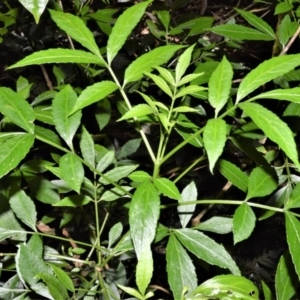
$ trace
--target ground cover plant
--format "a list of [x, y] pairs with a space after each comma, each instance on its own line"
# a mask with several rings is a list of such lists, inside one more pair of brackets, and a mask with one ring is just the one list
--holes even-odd
[[[300, 53], [287, 54], [299, 34], [296, 2], [279, 2], [272, 11], [278, 23], [275, 29], [249, 9], [232, 9], [233, 16], [218, 26], [210, 16], [172, 20], [172, 14], [181, 3], [167, 3], [160, 7], [150, 0], [129, 5], [120, 12], [104, 2], [98, 11], [91, 11], [91, 1], [71, 1], [69, 6], [59, 1], [20, 1], [16, 9], [8, 0], [0, 19], [4, 26], [1, 31], [4, 46], [11, 26], [27, 27], [30, 53], [6, 66], [8, 72], [24, 72], [12, 86], [0, 86], [0, 108], [1, 116], [0, 149], [1, 203], [0, 207], [1, 273], [0, 299], [280, 299], [297, 299], [300, 270], [298, 251], [300, 246], [299, 199], [299, 170], [298, 145], [300, 89], [297, 85], [299, 78]], [[235, 249], [255, 236], [255, 231], [268, 222], [279, 229], [272, 249], [266, 250], [254, 261], [246, 261], [251, 272], [247, 272], [241, 258], [242, 248]], [[272, 43], [272, 53], [258, 65], [249, 67], [233, 61], [236, 49], [242, 49], [244, 40]], [[46, 84], [37, 88], [26, 76], [32, 68], [42, 71]], [[57, 46], [48, 48], [44, 39], [39, 40], [39, 32], [57, 37]], [[32, 17], [40, 26], [28, 22]], [[210, 8], [201, 6], [202, 14]], [[262, 275], [255, 278], [255, 270]], [[125, 56], [131, 52], [130, 60]]]

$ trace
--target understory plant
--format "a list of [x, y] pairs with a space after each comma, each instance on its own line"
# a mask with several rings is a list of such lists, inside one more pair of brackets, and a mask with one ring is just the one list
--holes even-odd
[[[6, 87], [0, 87], [0, 111], [2, 115], [0, 138], [0, 172], [1, 180], [0, 239], [11, 251], [2, 253], [1, 268], [15, 273], [0, 287], [0, 299], [35, 299], [39, 297], [50, 299], [145, 299], [154, 297], [158, 289], [168, 293], [166, 299], [290, 299], [296, 294], [300, 273], [300, 225], [297, 210], [300, 206], [299, 161], [295, 137], [297, 133], [272, 111], [272, 107], [285, 100], [285, 117], [299, 117], [300, 87], [273, 89], [264, 91], [261, 87], [294, 71], [300, 64], [300, 54], [277, 56], [265, 61], [251, 71], [238, 83], [234, 82], [234, 71], [232, 65], [225, 56], [214, 67], [204, 86], [198, 83], [206, 74], [199, 71], [201, 64], [194, 71], [192, 61], [196, 51], [194, 44], [190, 46], [169, 44], [151, 49], [131, 62], [121, 77], [116, 74], [112, 66], [115, 59], [151, 2], [147, 1], [133, 5], [120, 15], [109, 33], [106, 47], [99, 49], [92, 32], [78, 16], [56, 10], [49, 10], [53, 22], [83, 49], [51, 49], [35, 52], [13, 65], [9, 69], [38, 65], [72, 63], [89, 72], [109, 72], [111, 80], [107, 78], [81, 89], [61, 82], [56, 89], [39, 94], [32, 103], [28, 101], [32, 85], [24, 78], [20, 77], [15, 91]], [[262, 222], [276, 213], [284, 216], [288, 249], [280, 258], [275, 275], [275, 287], [269, 287], [263, 281], [260, 289], [244, 276], [227, 249], [207, 232], [212, 232], [218, 235], [232, 233], [234, 245], [251, 237], [259, 218]], [[220, 172], [226, 180], [226, 187], [215, 199], [204, 199], [198, 192], [197, 183], [187, 176], [190, 172], [206, 164], [210, 173]], [[135, 136], [121, 146], [112, 144], [101, 138], [102, 130], [112, 122], [133, 130]], [[164, 245], [168, 286], [163, 287], [152, 284], [155, 245]], [[235, 207], [230, 216], [214, 216], [202, 222], [202, 215], [195, 213], [197, 206], [211, 207], [216, 204]], [[166, 171], [168, 165], [179, 151], [192, 148], [196, 154], [193, 159], [185, 158], [185, 164], [171, 173]], [[177, 209], [180, 225], [173, 228], [162, 225], [161, 212], [173, 207]], [[223, 156], [228, 144], [233, 146], [252, 162], [246, 166]], [[216, 266], [218, 275], [199, 283], [196, 269]], [[83, 123], [82, 116], [93, 112], [99, 126], [99, 132], [90, 132]], [[221, 198], [232, 185], [245, 196], [240, 200]], [[203, 111], [202, 104], [214, 113], [204, 122], [191, 121]], [[148, 162], [143, 164], [133, 155], [142, 147], [147, 151]], [[167, 30], [170, 20], [166, 11], [159, 16]], [[150, 91], [153, 86], [160, 91], [159, 96], [153, 96]], [[181, 140], [175, 145], [171, 144], [174, 135]], [[189, 182], [182, 187], [182, 178], [189, 178]], [[111, 111], [118, 111], [118, 116], [114, 119]], [[147, 133], [156, 130], [154, 139]]]

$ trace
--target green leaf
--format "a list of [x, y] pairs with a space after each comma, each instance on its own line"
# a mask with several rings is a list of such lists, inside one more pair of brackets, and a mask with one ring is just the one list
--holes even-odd
[[272, 293], [272, 292], [268, 286], [263, 282], [265, 281], [261, 281], [262, 285], [262, 287], [264, 298], [265, 299], [275, 300], [275, 298]]
[[34, 135], [30, 134], [20, 134], [7, 140], [1, 144], [0, 151], [0, 178], [7, 174], [10, 171], [16, 167], [20, 162], [27, 154], [32, 146], [34, 142]]
[[196, 109], [186, 106], [180, 106], [175, 108], [174, 107], [173, 112], [185, 113], [190, 112], [200, 112], [198, 111], [200, 110]]
[[249, 280], [243, 277], [231, 275], [222, 275], [216, 276], [206, 281], [199, 286], [194, 290], [190, 296], [191, 300], [201, 299], [205, 299], [207, 297], [212, 297], [220, 299], [232, 299], [255, 300], [259, 300], [259, 292], [256, 286]]
[[119, 222], [117, 223], [111, 227], [111, 228], [108, 235], [108, 248], [112, 248], [110, 247], [118, 240], [121, 235], [123, 230], [123, 226], [121, 222]]
[[48, 288], [42, 283], [37, 281], [40, 281], [36, 276], [37, 274], [42, 273], [51, 274], [51, 270], [45, 263], [42, 258], [36, 256], [25, 244], [20, 244], [20, 246], [16, 256], [16, 267], [19, 277], [28, 283], [32, 290], [33, 290], [38, 294], [49, 299], [53, 299], [49, 292]]
[[300, 168], [298, 160], [298, 155], [297, 150], [292, 131], [290, 129], [279, 117], [272, 112], [260, 105], [256, 103], [244, 103], [239, 105], [243, 110], [255, 123], [265, 134], [271, 140], [279, 145], [279, 146], [298, 168]]
[[[100, 199], [100, 200], [107, 201], [113, 201], [126, 197], [130, 197], [122, 191], [121, 192], [120, 188], [115, 187], [113, 188], [103, 193], [103, 194]], [[134, 188], [133, 187], [127, 186], [122, 186], [122, 189], [124, 189], [129, 192], [130, 191]]]
[[[178, 82], [177, 86], [181, 86], [182, 85], [190, 82], [195, 80], [196, 79], [201, 76], [203, 76], [204, 73], [198, 73], [196, 74], [189, 74], [185, 76]], [[173, 85], [175, 85], [174, 83]]]
[[65, 271], [64, 271], [60, 268], [54, 265], [55, 264], [50, 264], [50, 266], [54, 272], [56, 276], [60, 282], [61, 286], [62, 285], [68, 290], [72, 292], [74, 292], [74, 285], [72, 280]]
[[99, 181], [100, 183], [106, 185], [111, 183], [109, 182], [116, 182], [121, 179], [126, 177], [138, 167], [138, 165], [129, 165], [127, 166], [123, 166], [117, 167], [109, 171], [104, 174], [110, 181], [107, 180], [103, 177], [101, 177]]
[[23, 299], [16, 296], [20, 294], [26, 292], [26, 290], [24, 287], [17, 274], [15, 274], [0, 287], [0, 298], [2, 299], [6, 299], [23, 300]]
[[115, 161], [115, 152], [113, 151], [108, 151], [99, 161], [96, 168], [97, 168], [98, 171], [102, 172], [110, 165]]
[[104, 128], [109, 122], [111, 118], [111, 105], [109, 99], [105, 98], [103, 100], [97, 103], [96, 112], [95, 117], [98, 124], [100, 130], [103, 130]]
[[[183, 228], [185, 228], [193, 214], [195, 210], [196, 204], [189, 204], [187, 205], [179, 205], [177, 208], [181, 224]], [[181, 194], [180, 204], [181, 203], [183, 203], [187, 201], [192, 201], [197, 200], [197, 194], [198, 196], [197, 188], [194, 182], [195, 181], [192, 181], [184, 188]]]
[[243, 80], [240, 85], [238, 89], [237, 95], [236, 102], [237, 103], [259, 87], [264, 84], [274, 79], [287, 73], [295, 68], [300, 65], [300, 54], [293, 55], [287, 55], [275, 57], [265, 61], [253, 70], [247, 74], [247, 75]]
[[212, 239], [204, 234], [198, 231], [192, 229], [182, 228], [184, 229], [175, 230], [175, 234], [182, 244], [191, 252], [199, 258], [205, 261], [210, 264], [219, 266], [219, 267], [228, 269], [235, 275], [240, 275], [240, 271], [234, 261], [228, 253], [223, 246], [217, 243]]
[[145, 295], [146, 290], [151, 280], [153, 272], [153, 260], [150, 245], [147, 245], [143, 250], [137, 264], [136, 269], [136, 282], [139, 289], [142, 295]]
[[173, 299], [182, 299], [182, 295], [183, 289], [187, 287], [189, 292], [195, 289], [197, 285], [197, 279], [196, 275], [195, 268], [191, 259], [175, 236], [171, 233], [166, 249], [167, 270], [168, 276], [168, 281], [171, 289], [173, 293]]
[[58, 202], [52, 205], [58, 207], [64, 207], [62, 206], [69, 207], [77, 207], [86, 205], [92, 201], [93, 200], [89, 197], [84, 195], [72, 195], [64, 198]]
[[25, 78], [21, 76], [20, 76], [17, 81], [17, 94], [22, 98], [27, 100], [30, 95], [30, 90], [33, 84], [29, 84], [28, 80]]
[[[180, 136], [185, 140], [187, 140], [191, 135], [195, 133], [195, 131], [194, 130], [189, 128], [185, 128], [181, 126], [175, 126], [175, 129]], [[203, 146], [203, 142], [200, 135], [197, 135], [199, 136], [195, 136], [192, 140], [189, 141], [189, 145], [190, 144], [198, 148], [202, 148]]]
[[158, 47], [149, 52], [142, 55], [135, 60], [129, 65], [125, 71], [123, 87], [128, 83], [139, 80], [143, 75], [143, 73], [147, 72], [151, 72], [152, 69], [161, 65], [165, 63], [173, 56], [175, 52], [182, 48], [182, 46], [174, 45], [168, 45], [164, 46]]
[[156, 12], [158, 18], [165, 28], [167, 31], [170, 23], [170, 19], [171, 19], [169, 11], [165, 10], [159, 10], [158, 12], [157, 10], [157, 14]]
[[33, 108], [20, 96], [15, 92], [8, 88], [2, 87], [0, 89], [0, 112], [5, 116], [12, 122], [25, 130], [33, 135], [34, 129], [34, 124], [35, 116]]
[[34, 231], [38, 231], [36, 229], [37, 214], [35, 206], [33, 201], [27, 195], [23, 190], [18, 188], [18, 190], [14, 189], [9, 201], [10, 205], [12, 209], [16, 215], [20, 220]]
[[276, 39], [276, 36], [272, 27], [261, 18], [250, 12], [242, 10], [235, 8], [238, 13], [241, 14], [242, 17], [247, 20], [247, 22], [257, 29], [266, 34], [270, 36], [270, 38]]
[[235, 244], [242, 241], [246, 239], [250, 236], [253, 231], [255, 227], [256, 217], [253, 211], [250, 206], [246, 203], [244, 203], [238, 207], [235, 211], [233, 218], [233, 226], [234, 240], [234, 244]]
[[298, 277], [295, 271], [291, 257], [288, 252], [285, 252], [281, 257], [278, 264], [276, 272], [275, 280], [275, 284], [276, 292], [277, 299], [291, 299], [296, 293], [299, 283]]
[[144, 74], [152, 79], [156, 85], [170, 97], [172, 98], [173, 95], [171, 90], [167, 83], [166, 83], [164, 79], [156, 75], [146, 72], [144, 72]]
[[83, 21], [79, 17], [69, 13], [60, 12], [60, 11], [49, 10], [52, 18], [59, 28], [65, 32], [73, 39], [80, 43], [81, 45], [89, 50], [96, 55], [100, 59], [104, 62], [103, 58], [102, 58], [98, 47], [95, 40], [92, 32], [88, 29]]
[[77, 99], [77, 95], [70, 85], [67, 86], [57, 93], [52, 103], [52, 110], [53, 120], [55, 124], [56, 129], [60, 135], [71, 149], [73, 148], [72, 143], [73, 138], [80, 124], [81, 118], [81, 112], [77, 112], [77, 113], [69, 117], [69, 115], [75, 104]]
[[127, 142], [121, 147], [120, 151], [119, 151], [116, 156], [118, 160], [119, 159], [125, 158], [135, 153], [138, 149], [140, 145], [142, 139], [140, 138], [136, 139], [133, 139]]
[[61, 283], [53, 274], [45, 273], [38, 273], [37, 275], [36, 273], [36, 278], [41, 279], [46, 285], [49, 290], [50, 294], [54, 297], [51, 299], [59, 300], [63, 300], [68, 298], [68, 293], [64, 286]]
[[91, 166], [95, 167], [95, 155], [94, 142], [91, 136], [84, 126], [82, 128], [82, 132], [80, 142], [80, 149], [83, 157], [85, 161], [89, 163]]
[[218, 168], [222, 175], [235, 186], [237, 187], [244, 192], [246, 192], [248, 188], [248, 176], [243, 172], [235, 165], [228, 161], [221, 159], [220, 159], [218, 163]]
[[197, 93], [202, 91], [206, 89], [205, 88], [200, 86], [193, 85], [189, 85], [191, 86], [184, 87], [178, 91], [178, 93], [176, 95], [176, 99], [187, 95], [192, 95], [197, 94]]
[[222, 60], [218, 66], [212, 74], [209, 80], [208, 99], [211, 106], [215, 108], [215, 116], [217, 116], [220, 110], [224, 107], [228, 100], [231, 88], [232, 79], [233, 75], [233, 70], [231, 65], [228, 61], [224, 55]]
[[58, 135], [51, 130], [46, 128], [41, 127], [36, 125], [35, 128], [35, 134], [36, 138], [46, 143], [54, 146], [55, 147], [59, 146], [61, 145], [61, 141]]
[[153, 182], [158, 191], [162, 193], [163, 195], [175, 200], [181, 200], [181, 196], [178, 189], [175, 184], [175, 183], [170, 180], [166, 178], [155, 178]]
[[67, 63], [90, 64], [96, 64], [102, 66], [104, 65], [101, 59], [93, 54], [85, 51], [79, 50], [63, 49], [57, 48], [59, 49], [51, 49], [39, 51], [29, 55], [15, 64], [14, 64], [7, 68], [10, 69], [17, 68], [32, 65], [37, 65], [49, 63]]
[[[48, 204], [54, 204], [60, 201], [60, 197], [58, 193], [56, 192], [55, 187], [50, 181], [39, 176], [36, 176], [29, 180], [28, 179], [28, 183], [31, 193], [31, 198], [35, 198], [43, 203]], [[49, 168], [54, 168], [52, 167], [46, 167]]]
[[198, 229], [202, 231], [208, 231], [213, 232], [219, 234], [226, 234], [232, 232], [233, 224], [233, 220], [232, 218], [224, 217], [219, 217], [215, 216], [203, 222], [202, 222], [196, 226], [193, 227], [193, 229]]
[[156, 233], [156, 229], [157, 223], [159, 216], [160, 211], [159, 207], [160, 205], [160, 201], [158, 193], [156, 189], [153, 184], [149, 181], [145, 181], [138, 186], [132, 198], [129, 211], [129, 220], [131, 236], [137, 256], [138, 260], [139, 260], [141, 256], [144, 249], [150, 245], [154, 238]]
[[144, 299], [144, 298], [138, 291], [133, 288], [123, 286], [119, 284], [118, 283], [118, 287], [122, 290], [126, 292], [128, 294], [133, 296], [138, 299]]
[[246, 199], [247, 200], [254, 197], [262, 197], [270, 194], [277, 188], [278, 184], [278, 180], [276, 172], [273, 168], [265, 166], [261, 167], [257, 167], [253, 169], [249, 176], [248, 181], [248, 193]]
[[53, 121], [53, 115], [52, 117], [51, 107], [47, 108], [46, 108], [42, 106], [39, 106], [34, 108], [35, 119], [42, 122], [46, 124], [53, 125], [55, 125]]
[[299, 208], [300, 206], [300, 183], [297, 183], [293, 190], [292, 191], [287, 202], [285, 206], [286, 209], [297, 208]]
[[215, 164], [222, 153], [226, 142], [226, 136], [227, 132], [226, 123], [223, 119], [210, 119], [207, 123], [204, 129], [203, 136], [203, 140], [205, 148], [207, 152], [209, 163], [209, 168], [212, 174]]
[[158, 66], [158, 67], [155, 68], [160, 74], [163, 79], [167, 82], [173, 86], [175, 86], [176, 85], [173, 74], [168, 70], [164, 68]]
[[0, 241], [7, 239], [7, 238], [12, 240], [19, 241], [25, 241], [26, 239], [26, 232], [21, 226], [10, 206], [8, 199], [6, 198], [0, 193], [0, 199], [1, 203], [0, 210]]
[[107, 45], [107, 59], [110, 66], [114, 58], [122, 47], [127, 39], [129, 35], [138, 23], [142, 17], [146, 9], [150, 2], [151, 1], [146, 1], [134, 5], [123, 12], [121, 16], [119, 16], [115, 24], [112, 29], [112, 31], [109, 37]]
[[80, 192], [80, 188], [84, 178], [84, 170], [81, 162], [78, 157], [74, 154], [73, 153], [70, 153], [66, 154], [60, 158], [59, 166], [61, 174], [61, 178], [74, 190], [79, 194]]
[[118, 87], [114, 82], [110, 81], [102, 81], [89, 86], [83, 90], [75, 103], [73, 108], [72, 111], [69, 111], [69, 115], [73, 114], [77, 111], [94, 103], [104, 99], [104, 98], [112, 93], [116, 90], [118, 89]]
[[294, 266], [295, 269], [299, 279], [300, 275], [300, 258], [299, 254], [300, 244], [300, 225], [299, 221], [294, 215], [287, 211], [285, 213], [286, 232], [287, 238], [287, 242], [289, 249], [290, 255], [291, 255]]
[[151, 176], [147, 173], [144, 171], [138, 171], [131, 173], [128, 177], [133, 181], [140, 182], [147, 181], [145, 180], [150, 180], [151, 178]]
[[40, 17], [43, 13], [46, 7], [49, 0], [37, 0], [39, 1], [33, 0], [19, 0], [20, 3], [32, 14], [36, 22], [38, 25]]
[[284, 13], [288, 12], [293, 9], [293, 4], [286, 2], [281, 2], [277, 4], [275, 8], [275, 12], [274, 13], [275, 15]]
[[257, 40], [266, 41], [271, 41], [275, 38], [271, 36], [255, 29], [240, 25], [234, 24], [222, 24], [224, 25], [215, 26], [209, 30], [220, 35], [222, 35], [228, 38], [239, 40], [252, 40], [259, 41]]
[[300, 88], [298, 87], [294, 88], [288, 89], [278, 89], [269, 91], [258, 95], [252, 98], [252, 100], [257, 99], [272, 99], [290, 101], [296, 103], [300, 103]]
[[185, 73], [190, 63], [193, 50], [195, 46], [195, 44], [185, 50], [180, 56], [176, 65], [175, 72], [175, 78], [176, 84], [177, 84]]
[[149, 105], [145, 104], [139, 104], [133, 107], [128, 111], [119, 119], [117, 121], [127, 120], [128, 119], [138, 117], [142, 117], [147, 115], [152, 114], [155, 112]]

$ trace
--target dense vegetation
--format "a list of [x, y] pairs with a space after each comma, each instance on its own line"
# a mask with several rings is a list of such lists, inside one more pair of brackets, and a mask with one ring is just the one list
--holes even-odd
[[0, 268], [1, 272], [0, 299], [233, 299], [297, 299], [300, 271], [300, 213], [299, 139], [300, 99], [299, 9], [297, 1], [281, 1], [275, 4], [264, 1], [204, 1], [197, 3], [186, 1], [145, 1], [140, 3], [100, 1], [19, 0], [0, 3], [0, 48], [1, 52], [0, 101], [1, 124], [0, 137]]

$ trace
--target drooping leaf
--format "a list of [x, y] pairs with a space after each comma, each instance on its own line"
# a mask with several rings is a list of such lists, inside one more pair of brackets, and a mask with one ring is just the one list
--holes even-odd
[[216, 297], [219, 299], [233, 299], [254, 300], [259, 300], [259, 292], [256, 286], [249, 280], [244, 277], [231, 275], [228, 275], [219, 275], [212, 278], [206, 281], [199, 286], [194, 290], [190, 296], [192, 300], [200, 299], [208, 297]]
[[201, 232], [187, 228], [183, 228], [175, 231], [175, 235], [186, 248], [195, 255], [199, 258], [205, 261], [210, 264], [219, 266], [219, 267], [228, 269], [235, 275], [240, 275], [240, 271], [235, 262], [228, 253], [223, 246], [217, 243], [212, 239]]
[[74, 105], [72, 111], [69, 111], [69, 115], [73, 114], [79, 110], [103, 99], [107, 96], [114, 92], [118, 87], [114, 82], [110, 81], [102, 81], [92, 85], [87, 87], [87, 88], [82, 91]]
[[5, 116], [12, 122], [25, 130], [33, 135], [34, 129], [34, 124], [35, 116], [33, 108], [20, 96], [15, 92], [10, 89], [5, 87], [0, 87], [0, 112]]
[[50, 49], [39, 51], [29, 55], [23, 59], [7, 68], [10, 69], [27, 66], [32, 65], [37, 65], [49, 63], [69, 63], [88, 64], [93, 63], [102, 66], [104, 65], [101, 59], [95, 55], [85, 51], [80, 50], [62, 49], [59, 48], [55, 49]]
[[140, 56], [129, 65], [125, 71], [124, 80], [123, 86], [130, 82], [136, 81], [142, 78], [144, 72], [151, 72], [152, 69], [161, 65], [165, 63], [173, 56], [175, 52], [182, 48], [182, 46], [174, 45], [167, 45], [156, 48], [151, 51]]
[[281, 257], [277, 267], [275, 279], [275, 283], [276, 293], [277, 299], [291, 299], [296, 293], [297, 289], [299, 285], [299, 280], [294, 268], [292, 260], [290, 254], [286, 251]]
[[274, 79], [287, 73], [295, 68], [300, 65], [300, 57], [299, 53], [294, 55], [289, 55], [274, 57], [261, 63], [260, 65], [250, 72], [246, 76], [241, 83], [238, 89], [237, 95], [236, 102], [237, 103], [260, 86]]
[[38, 0], [40, 1], [32, 0], [19, 0], [20, 3], [32, 14], [34, 18], [36, 23], [39, 23], [40, 16], [41, 16], [45, 9], [49, 0]]
[[146, 9], [150, 2], [151, 1], [146, 1], [134, 5], [131, 7], [125, 10], [121, 16], [119, 16], [113, 28], [108, 40], [107, 47], [107, 59], [110, 66], [112, 61], [124, 44], [130, 34], [134, 28], [138, 23], [142, 17]]
[[36, 231], [36, 227], [37, 215], [36, 209], [34, 203], [28, 195], [21, 189], [15, 190], [17, 189], [13, 189], [13, 192], [10, 198], [9, 202], [12, 209], [16, 215], [22, 222], [28, 226], [34, 231]]
[[[193, 214], [195, 210], [196, 204], [191, 204], [187, 205], [179, 205], [177, 208], [182, 227], [185, 228]], [[197, 194], [198, 196], [197, 188], [194, 182], [194, 180], [183, 189], [181, 196], [180, 202], [183, 203], [187, 201], [192, 201], [197, 200]]]
[[250, 12], [243, 10], [237, 9], [236, 7], [236, 10], [242, 17], [246, 19], [248, 23], [255, 27], [255, 28], [268, 35], [275, 40], [276, 36], [274, 32], [274, 31], [270, 25], [261, 18]]
[[210, 119], [207, 123], [204, 129], [203, 138], [204, 145], [207, 152], [209, 163], [209, 168], [212, 174], [215, 164], [222, 153], [225, 145], [227, 132], [226, 123], [223, 119]]
[[246, 198], [247, 200], [254, 197], [262, 197], [270, 194], [277, 188], [278, 184], [278, 180], [276, 172], [273, 168], [269, 167], [256, 167], [250, 174], [248, 180], [248, 193]]
[[218, 163], [218, 168], [222, 175], [235, 186], [237, 187], [244, 192], [246, 192], [248, 188], [248, 176], [243, 172], [235, 165], [228, 161], [221, 159], [220, 159]]
[[75, 114], [69, 117], [69, 115], [73, 108], [77, 100], [77, 96], [75, 92], [69, 84], [58, 93], [57, 93], [52, 103], [52, 114], [56, 129], [60, 135], [71, 149], [73, 148], [72, 143], [73, 138], [80, 124], [81, 116], [81, 112], [79, 111]]
[[300, 223], [298, 219], [292, 214], [286, 210], [285, 215], [286, 231], [288, 247], [289, 247], [289, 250], [294, 266], [299, 279], [300, 276], [300, 258], [299, 254], [300, 244]]
[[211, 106], [215, 108], [215, 116], [217, 116], [220, 110], [224, 107], [227, 102], [229, 98], [230, 93], [233, 74], [233, 70], [231, 65], [228, 61], [224, 55], [222, 60], [212, 74], [209, 80], [208, 99]]
[[253, 211], [250, 206], [246, 203], [244, 203], [238, 207], [235, 211], [233, 218], [233, 226], [234, 240], [234, 244], [235, 244], [246, 239], [250, 236], [253, 231], [255, 227], [256, 217]]
[[152, 277], [153, 271], [153, 260], [150, 245], [147, 245], [143, 250], [138, 261], [136, 268], [136, 282], [138, 287], [141, 294], [144, 295], [147, 288], [150, 283]]
[[[130, 165], [126, 166], [123, 166], [117, 167], [109, 171], [104, 174], [105, 175], [107, 179], [106, 179], [103, 177], [101, 177], [99, 181], [100, 183], [105, 185], [110, 184], [110, 181], [117, 182], [119, 180], [126, 177], [138, 167], [138, 165]], [[111, 180], [109, 181], [108, 181], [108, 179]]]
[[153, 184], [149, 181], [145, 181], [138, 186], [132, 198], [130, 207], [129, 212], [129, 220], [131, 236], [138, 259], [140, 258], [144, 248], [150, 245], [155, 236], [157, 223], [159, 216], [160, 208], [159, 210], [160, 202], [158, 193], [156, 189]]
[[255, 29], [248, 27], [236, 24], [225, 24], [217, 26], [216, 26], [210, 29], [210, 31], [229, 38], [239, 40], [251, 40], [255, 41], [259, 40], [264, 41], [270, 41], [274, 40], [274, 37]]
[[9, 139], [2, 143], [0, 149], [0, 178], [7, 174], [10, 171], [16, 167], [20, 162], [27, 154], [32, 146], [34, 142], [34, 135], [30, 134], [19, 134]]
[[80, 142], [80, 147], [82, 155], [85, 161], [87, 161], [90, 165], [94, 167], [95, 165], [95, 155], [94, 142], [91, 136], [84, 126], [82, 128], [82, 132]]
[[224, 217], [219, 217], [215, 216], [203, 222], [202, 222], [196, 226], [193, 227], [193, 229], [198, 229], [202, 231], [207, 231], [214, 232], [220, 234], [226, 234], [232, 232], [233, 224], [233, 220], [232, 218]]
[[274, 142], [278, 144], [279, 146], [285, 153], [293, 162], [296, 166], [300, 168], [298, 160], [298, 155], [292, 131], [290, 129], [279, 117], [272, 112], [260, 105], [256, 103], [244, 103], [239, 105], [243, 110], [255, 123], [265, 134], [269, 138]]
[[175, 78], [177, 84], [185, 73], [190, 63], [193, 50], [195, 46], [195, 44], [185, 50], [180, 56], [176, 65], [175, 74]]
[[197, 285], [197, 279], [195, 269], [191, 259], [185, 250], [177, 239], [174, 234], [171, 234], [166, 249], [167, 270], [168, 276], [168, 281], [170, 285], [171, 289], [173, 293], [173, 299], [181, 299], [183, 290], [186, 286], [189, 292], [193, 291]]
[[89, 50], [96, 55], [99, 59], [103, 59], [100, 53], [99, 48], [97, 45], [92, 32], [88, 29], [83, 21], [79, 17], [72, 14], [53, 10], [49, 10], [52, 18], [59, 28], [65, 32], [73, 39], [80, 43], [81, 45]]
[[162, 193], [163, 195], [175, 200], [181, 200], [181, 196], [178, 189], [174, 183], [170, 180], [166, 178], [155, 178], [153, 182], [158, 191]]

